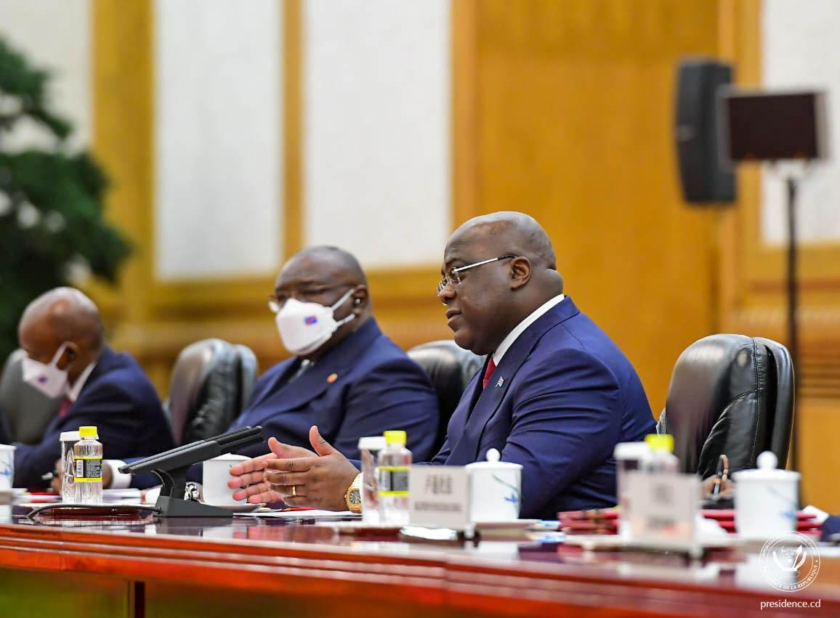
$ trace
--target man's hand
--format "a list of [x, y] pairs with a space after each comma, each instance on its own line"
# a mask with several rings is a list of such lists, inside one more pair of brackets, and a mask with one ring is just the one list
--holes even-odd
[[279, 457], [267, 460], [265, 478], [274, 493], [279, 494], [288, 506], [309, 507], [337, 511], [342, 511], [348, 509], [344, 497], [347, 489], [360, 472], [355, 466], [321, 437], [315, 425], [310, 430], [310, 442], [318, 455], [300, 458], [287, 458]]
[[252, 503], [275, 502], [282, 500], [282, 496], [271, 488], [264, 478], [265, 471], [268, 466], [268, 460], [316, 457], [316, 453], [303, 448], [285, 445], [272, 437], [267, 441], [271, 452], [265, 455], [245, 461], [230, 468], [230, 473], [234, 478], [228, 482], [228, 486], [233, 489], [240, 489], [233, 494], [234, 500], [242, 500], [246, 498]]
[[230, 474], [236, 478], [228, 483], [231, 488], [246, 487], [234, 494], [234, 499], [240, 500], [248, 497], [249, 502], [254, 503], [282, 501], [290, 506], [309, 507], [339, 511], [347, 509], [344, 494], [359, 472], [341, 453], [337, 451], [320, 436], [317, 427], [310, 428], [310, 441], [315, 451], [284, 445], [272, 438], [268, 443], [273, 453], [244, 462], [230, 469]]
[[[717, 477], [713, 476], [704, 480], [701, 485], [701, 497], [704, 498], [710, 497], [715, 485], [718, 481]], [[719, 497], [734, 497], [734, 484], [728, 479], [722, 481], [719, 493]]]

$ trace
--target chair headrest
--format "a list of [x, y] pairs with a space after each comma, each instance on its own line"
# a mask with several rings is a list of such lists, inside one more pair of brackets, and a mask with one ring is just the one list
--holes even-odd
[[[185, 427], [192, 412], [198, 409], [206, 392], [209, 379], [217, 371], [230, 371], [236, 366], [237, 352], [234, 346], [219, 339], [206, 339], [187, 346], [179, 355], [172, 373], [170, 387], [169, 409], [173, 434], [176, 444], [180, 444], [184, 436]], [[235, 379], [232, 374], [229, 379]]]
[[427, 373], [437, 393], [441, 406], [441, 411], [445, 414], [451, 414], [458, 402], [466, 386], [475, 373], [480, 369], [484, 361], [482, 357], [460, 347], [453, 341], [447, 340], [441, 340], [417, 346], [408, 351], [409, 357], [421, 366]]
[[484, 357], [473, 353], [460, 347], [453, 341], [443, 340], [422, 344], [410, 349], [407, 354], [413, 361], [425, 369], [435, 387], [450, 385], [454, 388], [458, 388], [458, 398], [474, 374], [484, 363]]
[[755, 460], [767, 441], [768, 425], [772, 420], [776, 383], [775, 377], [770, 375], [771, 364], [766, 347], [752, 338], [741, 335], [721, 334], [706, 337], [689, 346], [680, 356], [673, 371], [666, 404], [667, 431], [675, 437], [674, 452], [680, 460], [684, 472], [698, 472], [704, 477], [713, 473], [720, 453], [725, 453], [729, 457], [731, 471], [755, 466]]

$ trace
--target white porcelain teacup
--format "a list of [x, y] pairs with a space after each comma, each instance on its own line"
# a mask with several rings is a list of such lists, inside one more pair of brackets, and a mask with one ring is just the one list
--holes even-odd
[[470, 496], [470, 519], [471, 523], [513, 521], [518, 520], [521, 502], [521, 465], [500, 461], [500, 452], [496, 449], [490, 449], [487, 453], [487, 461], [465, 465], [469, 476]]
[[226, 454], [203, 462], [203, 503], [220, 506], [227, 506], [242, 505], [242, 501], [234, 500], [233, 493], [237, 490], [229, 488], [228, 483], [232, 478], [229, 473], [230, 468], [248, 459], [247, 457], [233, 454]]
[[14, 479], [14, 460], [15, 446], [11, 445], [0, 444], [0, 490], [12, 490]]

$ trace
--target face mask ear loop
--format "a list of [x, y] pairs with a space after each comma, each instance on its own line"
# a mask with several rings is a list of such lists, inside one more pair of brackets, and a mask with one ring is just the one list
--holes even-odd
[[334, 311], [344, 303], [355, 290], [355, 288], [352, 288], [346, 292], [336, 303], [329, 307]]
[[50, 365], [53, 365], [57, 367], [58, 360], [59, 360], [62, 354], [67, 347], [67, 342], [64, 342], [58, 349], [54, 356], [50, 362]]
[[[350, 296], [355, 290], [355, 288], [352, 288], [344, 295], [333, 305], [330, 307], [334, 312], [336, 308], [341, 306]], [[348, 322], [355, 319], [356, 315], [351, 312], [350, 314], [341, 320], [336, 322], [336, 330]]]

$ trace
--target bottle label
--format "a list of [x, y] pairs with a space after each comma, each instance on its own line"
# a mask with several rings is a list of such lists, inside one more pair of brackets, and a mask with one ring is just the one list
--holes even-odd
[[102, 457], [83, 457], [75, 456], [75, 482], [102, 482]]
[[408, 496], [409, 471], [409, 467], [405, 466], [379, 466], [379, 496]]

